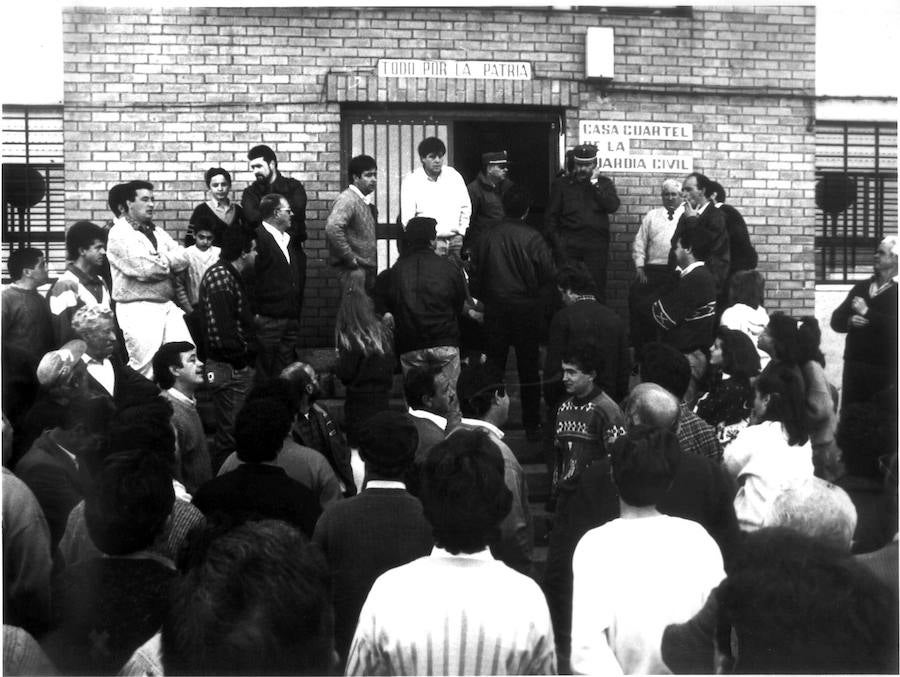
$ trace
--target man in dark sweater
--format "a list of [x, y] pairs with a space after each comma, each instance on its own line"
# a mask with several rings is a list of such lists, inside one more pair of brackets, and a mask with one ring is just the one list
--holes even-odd
[[220, 512], [237, 519], [280, 519], [296, 526], [310, 537], [321, 511], [313, 492], [298, 481], [291, 479], [283, 468], [273, 464], [290, 430], [292, 414], [284, 404], [276, 399], [261, 398], [248, 401], [236, 417], [235, 436], [238, 458], [242, 463], [238, 468], [215, 478], [200, 487], [194, 497], [193, 503], [207, 516]]
[[706, 352], [714, 341], [716, 296], [716, 282], [710, 270], [704, 263], [710, 252], [711, 241], [709, 233], [701, 227], [683, 229], [674, 241], [674, 250], [679, 272], [678, 282], [652, 304], [651, 311], [653, 319], [662, 331], [662, 341], [673, 346], [686, 355], [691, 365], [691, 382], [684, 398], [689, 407], [693, 408], [698, 390], [698, 383], [705, 373], [708, 361]]
[[[568, 662], [571, 622], [572, 586], [572, 558], [576, 545], [585, 533], [620, 516], [618, 493], [610, 475], [609, 458], [596, 461], [584, 472], [571, 498], [559, 508], [551, 532], [547, 563], [543, 584], [553, 620], [561, 673]], [[656, 507], [662, 513], [699, 522], [717, 542], [727, 561], [735, 548], [739, 532], [733, 506], [736, 487], [719, 465], [710, 459], [682, 451], [678, 467], [670, 487]], [[672, 394], [656, 384], [638, 384], [625, 403], [625, 417], [629, 426], [640, 424], [673, 431], [677, 430], [679, 415], [679, 402]]]
[[336, 647], [342, 659], [346, 658], [361, 608], [375, 579], [386, 571], [428, 554], [432, 546], [431, 527], [425, 518], [420, 502], [407, 491], [405, 480], [411, 467], [418, 440], [416, 430], [406, 414], [386, 411], [375, 415], [362, 428], [360, 436], [360, 454], [366, 465], [366, 486], [359, 495], [333, 505], [319, 519], [313, 538], [326, 555], [333, 578]]

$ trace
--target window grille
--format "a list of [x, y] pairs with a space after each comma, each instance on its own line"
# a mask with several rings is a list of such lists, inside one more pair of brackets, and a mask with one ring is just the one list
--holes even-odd
[[817, 207], [815, 245], [816, 283], [847, 283], [860, 280], [872, 274], [872, 255], [878, 243], [885, 235], [898, 232], [897, 158], [897, 124], [837, 122], [818, 122], [816, 126], [816, 182], [828, 181], [836, 176], [846, 176], [855, 186], [855, 199], [851, 205], [834, 216]]
[[[63, 111], [61, 106], [2, 106], [3, 134], [3, 181], [4, 199], [2, 225], [4, 261], [12, 250], [22, 247], [33, 247], [43, 250], [53, 277], [65, 269], [65, 198], [63, 136]], [[44, 190], [38, 202], [27, 208], [19, 208], [13, 205], [23, 203], [26, 191], [42, 183]], [[30, 170], [30, 176], [39, 178], [27, 179], [25, 172]], [[4, 266], [3, 275], [8, 275]]]

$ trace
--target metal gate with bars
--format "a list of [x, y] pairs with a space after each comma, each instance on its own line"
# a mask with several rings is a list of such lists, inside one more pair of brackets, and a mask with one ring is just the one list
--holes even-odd
[[448, 148], [447, 161], [453, 163], [450, 155], [452, 144], [450, 136], [453, 127], [445, 121], [439, 121], [432, 118], [402, 118], [389, 120], [377, 120], [363, 113], [344, 116], [342, 147], [349, 151], [343, 155], [349, 157], [364, 154], [377, 158], [379, 165], [379, 178], [376, 190], [376, 203], [378, 207], [377, 244], [378, 271], [391, 267], [398, 257], [397, 242], [401, 229], [399, 224], [400, 208], [400, 184], [403, 178], [418, 166], [417, 146], [425, 137], [436, 136], [444, 140]]

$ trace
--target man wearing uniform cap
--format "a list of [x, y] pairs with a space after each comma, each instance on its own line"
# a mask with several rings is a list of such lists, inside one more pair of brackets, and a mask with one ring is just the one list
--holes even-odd
[[467, 188], [472, 208], [465, 246], [470, 251], [476, 247], [477, 241], [491, 225], [504, 219], [505, 213], [502, 203], [502, 197], [513, 184], [508, 179], [508, 156], [506, 150], [483, 153], [481, 157], [482, 169], [475, 180], [468, 184]]
[[599, 173], [597, 165], [597, 146], [582, 143], [574, 148], [574, 170], [571, 174], [557, 179], [552, 186], [545, 218], [546, 229], [557, 251], [557, 257], [569, 261], [580, 261], [586, 264], [596, 283], [598, 300], [605, 303], [606, 274], [610, 236], [608, 214], [615, 212], [621, 204], [613, 181]]

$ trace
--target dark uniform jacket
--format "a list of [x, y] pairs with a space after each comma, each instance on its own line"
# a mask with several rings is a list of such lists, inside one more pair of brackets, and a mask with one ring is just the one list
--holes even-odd
[[589, 246], [599, 239], [608, 244], [610, 235], [608, 214], [616, 211], [620, 203], [613, 181], [606, 177], [601, 176], [595, 185], [588, 181], [579, 181], [573, 177], [565, 176], [556, 180], [552, 185], [545, 217], [546, 230], [552, 239], [561, 240], [570, 246], [576, 244], [584, 244]]

